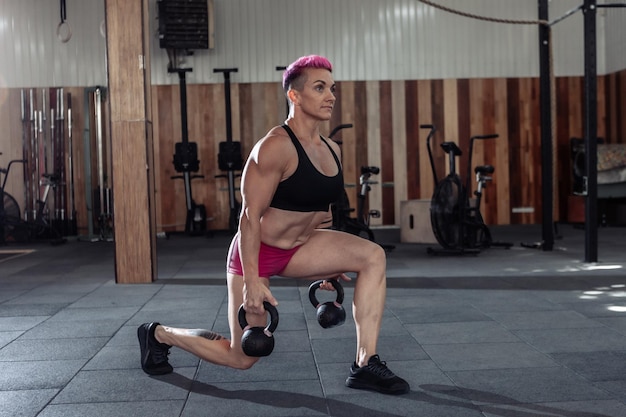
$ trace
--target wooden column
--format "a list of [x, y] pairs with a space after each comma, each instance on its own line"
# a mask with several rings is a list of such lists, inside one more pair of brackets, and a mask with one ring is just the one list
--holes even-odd
[[147, 283], [156, 280], [156, 240], [151, 101], [150, 92], [148, 0], [105, 0], [108, 65], [113, 192], [114, 198], [115, 266], [117, 283]]

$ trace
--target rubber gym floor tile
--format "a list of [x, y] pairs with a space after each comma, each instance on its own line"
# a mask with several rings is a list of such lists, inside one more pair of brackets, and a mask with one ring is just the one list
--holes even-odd
[[87, 403], [65, 404], [58, 404], [48, 405], [44, 411], [36, 416], [39, 417], [110, 417], [131, 416], [180, 417], [184, 404], [184, 400], [167, 400], [165, 401], [142, 401], [114, 402], [91, 404]]
[[476, 370], [521, 368], [544, 367], [556, 366], [554, 361], [525, 343], [466, 343], [464, 344], [443, 344], [423, 345], [423, 348], [432, 359], [436, 363], [445, 371]]
[[[301, 310], [300, 312], [290, 313], [279, 313], [279, 322], [278, 327], [276, 332], [289, 331], [297, 331], [299, 330], [306, 331], [307, 327], [304, 316]], [[226, 325], [227, 328], [228, 320], [226, 316], [221, 316], [221, 325], [227, 324]], [[269, 324], [269, 317], [267, 317], [268, 322]]]
[[478, 407], [469, 401], [456, 398], [447, 398], [443, 396], [435, 396], [421, 390], [413, 390], [407, 394], [392, 397], [381, 394], [354, 390], [358, 392], [352, 395], [336, 396], [329, 398], [328, 404], [332, 416], [395, 417], [404, 416], [408, 417], [421, 416], [454, 417], [484, 417]]
[[551, 302], [543, 298], [538, 297], [532, 294], [526, 294], [523, 290], [515, 289], [513, 290], [495, 290], [488, 292], [467, 292], [464, 296], [465, 302], [469, 303], [474, 307], [484, 313], [505, 312], [526, 312], [563, 310], [562, 306]]
[[179, 302], [182, 300], [205, 300], [213, 302], [220, 300], [224, 300], [227, 295], [227, 289], [225, 281], [223, 285], [206, 287], [205, 285], [187, 285], [179, 284], [179, 281], [170, 281], [162, 280], [166, 282], [161, 285], [149, 284], [150, 286], [159, 289], [155, 293], [154, 298], [150, 301], [163, 301], [170, 300]]
[[100, 307], [104, 308], [111, 307], [142, 307], [148, 300], [152, 296], [148, 295], [140, 296], [132, 294], [124, 294], [120, 288], [120, 294], [100, 294], [96, 293], [81, 297], [67, 307], [70, 308], [96, 308]]
[[551, 329], [577, 328], [598, 327], [602, 326], [598, 321], [589, 319], [577, 312], [569, 310], [562, 310], [558, 311], [517, 312], [500, 312], [488, 314], [493, 319], [509, 330]]
[[49, 361], [79, 359], [89, 359], [95, 355], [106, 343], [108, 338], [102, 337], [97, 338], [63, 339], [49, 339], [44, 342], [41, 340], [25, 340], [19, 339], [12, 342], [0, 350], [0, 362], [7, 361]]
[[509, 369], [497, 369], [474, 371], [460, 371], [447, 373], [468, 398], [477, 403], [507, 404], [554, 402], [596, 400], [606, 400], [611, 398], [606, 391], [596, 388], [593, 384], [572, 371], [558, 366], [556, 367], [545, 367]]
[[191, 392], [184, 411], [180, 417], [198, 417], [207, 415], [207, 410], [213, 410], [213, 415], [224, 417], [267, 417], [296, 416], [319, 416], [328, 415], [327, 402], [324, 398], [318, 380], [303, 380], [285, 381], [280, 379], [268, 382], [230, 383], [212, 383], [194, 382]]
[[286, 381], [305, 380], [315, 380], [318, 378], [315, 363], [311, 352], [285, 352], [275, 351], [269, 356], [263, 357], [251, 368], [247, 370], [238, 370], [208, 363], [202, 362], [198, 371], [196, 379], [201, 382], [209, 383], [209, 384], [221, 382], [251, 382], [268, 381], [270, 382], [280, 380]]
[[108, 370], [80, 371], [62, 390], [53, 400], [52, 404], [79, 403], [122, 402], [148, 401], [185, 400], [191, 387], [191, 380], [196, 368], [178, 368], [175, 373], [156, 377], [151, 377], [145, 374], [141, 369], [125, 370]]
[[626, 350], [626, 336], [623, 335], [613, 330], [602, 327], [595, 328], [560, 329], [534, 330], [518, 330], [513, 332], [520, 338], [542, 352], [548, 353], [610, 351], [611, 350]]
[[485, 314], [470, 306], [464, 305], [444, 304], [446, 305], [426, 306], [418, 306], [410, 308], [396, 308], [392, 310], [394, 314], [403, 324], [428, 323], [451, 322], [476, 321], [484, 321], [490, 319]]
[[513, 405], [486, 405], [480, 407], [486, 417], [518, 416], [535, 416], [544, 415], [548, 416], [599, 417], [619, 417], [626, 416], [626, 405], [618, 401], [612, 400], [592, 400], [588, 401], [557, 402], [551, 403], [533, 403]]
[[16, 339], [22, 335], [22, 331], [9, 331], [5, 332], [3, 331], [1, 332], [0, 333], [0, 353], [2, 348]]
[[0, 317], [0, 332], [11, 331], [25, 331], [30, 329], [36, 326], [46, 320], [50, 316], [33, 316], [23, 317], [17, 316], [15, 317]]
[[275, 352], [311, 352], [311, 345], [306, 330], [283, 330], [274, 334], [276, 342], [272, 355]]
[[[82, 370], [116, 370], [141, 369], [139, 344], [132, 346], [103, 347], [86, 365]], [[196, 367], [200, 364], [200, 359], [188, 352], [173, 348], [169, 356], [169, 362], [177, 369], [181, 368]]]
[[[186, 307], [182, 310], [206, 310], [212, 312], [217, 312], [222, 304], [225, 294], [220, 294], [220, 296], [213, 295], [210, 297], [191, 297], [187, 298], [181, 297], [173, 297], [169, 298], [163, 297], [155, 297], [145, 303], [140, 311], [146, 313], [144, 312], [180, 311], [182, 306]], [[189, 314], [189, 319], [194, 318], [193, 314]]]
[[609, 351], [605, 352], [585, 352], [563, 353], [555, 353], [550, 355], [555, 361], [572, 370], [591, 381], [602, 381], [623, 379], [626, 375], [626, 351]]
[[623, 376], [620, 379], [611, 381], [600, 381], [593, 383], [596, 388], [604, 390], [609, 393], [616, 399], [622, 402], [622, 403], [626, 403], [626, 380]]
[[563, 308], [577, 312], [589, 318], [596, 319], [611, 318], [622, 317], [626, 308], [626, 300], [622, 299], [614, 299], [610, 300], [584, 300], [583, 302], [567, 303], [562, 304]]
[[184, 308], [181, 306], [170, 309], [164, 310], [144, 311], [143, 309], [129, 319], [127, 323], [129, 325], [134, 325], [135, 327], [147, 322], [158, 322], [165, 325], [173, 326], [177, 323], [188, 323], [190, 320], [197, 321], [203, 320], [207, 324], [201, 327], [205, 328], [214, 322], [216, 318], [217, 311], [206, 308]]
[[0, 282], [0, 286], [2, 287], [2, 292], [0, 292], [0, 303], [2, 303], [12, 299], [19, 296], [23, 294], [29, 290], [28, 288], [24, 289], [11, 289], [8, 287], [10, 286]]
[[622, 334], [626, 334], [626, 317], [618, 317], [614, 317], [598, 318], [594, 320], [608, 328], [612, 329]]
[[59, 360], [61, 361], [8, 362], [1, 363], [2, 367], [2, 372], [0, 372], [0, 387], [5, 391], [31, 390], [55, 388], [60, 388], [66, 385], [86, 362], [86, 360]]
[[356, 336], [352, 337], [333, 337], [313, 339], [310, 342], [312, 350], [315, 356], [316, 365], [331, 363], [339, 363], [344, 364], [347, 368], [355, 359]]
[[30, 305], [37, 304], [61, 304], [70, 305], [84, 296], [82, 294], [70, 293], [47, 293], [39, 291], [29, 291], [2, 304], [6, 306], [28, 304]]
[[392, 288], [388, 293], [385, 305], [387, 309], [394, 311], [397, 309], [402, 309], [418, 307], [424, 308], [429, 307], [434, 307], [444, 305], [451, 305], [459, 307], [468, 307], [472, 305], [463, 298], [464, 293], [457, 290], [431, 290], [427, 289], [413, 290], [404, 294], [395, 292]]
[[512, 343], [519, 342], [521, 340], [495, 321], [488, 321], [480, 322], [476, 321], [474, 322], [440, 323], [429, 323], [405, 325], [411, 334], [421, 345], [438, 344], [475, 343]]
[[27, 416], [38, 416], [40, 411], [44, 408], [57, 393], [58, 389], [43, 389], [41, 390], [9, 391], [7, 392], [0, 391], [0, 403], [2, 406], [0, 409], [0, 416], [4, 417]]
[[128, 319], [137, 313], [140, 307], [138, 306], [125, 306], [121, 307], [106, 307], [84, 308], [67, 308], [59, 312], [49, 319], [51, 321], [67, 321], [71, 322], [80, 321], [105, 320], [121, 320]]
[[23, 304], [9, 305], [4, 303], [0, 305], [0, 317], [16, 317], [23, 316], [21, 317], [38, 316], [51, 316], [61, 311], [68, 306], [64, 303], [50, 304], [51, 303], [42, 304]]

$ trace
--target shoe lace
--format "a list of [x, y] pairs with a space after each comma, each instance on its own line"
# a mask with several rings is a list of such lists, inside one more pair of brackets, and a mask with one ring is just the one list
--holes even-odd
[[390, 378], [395, 376], [395, 374], [390, 370], [388, 368], [385, 361], [377, 361], [379, 362], [372, 363], [367, 365], [370, 371], [380, 377], [385, 378]]
[[152, 350], [152, 356], [154, 363], [160, 363], [165, 362], [168, 360], [168, 356], [170, 352], [170, 351], [169, 347], [163, 347], [156, 345]]

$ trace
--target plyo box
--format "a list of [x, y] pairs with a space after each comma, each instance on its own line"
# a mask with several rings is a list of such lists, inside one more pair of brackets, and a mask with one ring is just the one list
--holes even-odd
[[438, 243], [432, 230], [430, 218], [430, 209], [431, 199], [419, 199], [417, 200], [408, 200], [400, 202], [401, 232], [400, 238], [402, 243]]

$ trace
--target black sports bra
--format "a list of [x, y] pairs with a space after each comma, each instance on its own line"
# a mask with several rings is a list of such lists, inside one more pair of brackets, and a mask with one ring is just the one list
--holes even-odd
[[344, 187], [343, 175], [339, 159], [328, 143], [320, 136], [321, 140], [327, 145], [338, 166], [338, 173], [334, 176], [330, 177], [323, 174], [317, 170], [310, 160], [304, 149], [292, 130], [286, 124], [282, 126], [289, 135], [297, 151], [298, 157], [298, 166], [292, 175], [279, 183], [270, 205], [272, 207], [290, 211], [306, 212], [323, 211], [328, 211], [330, 204], [335, 202], [342, 195]]

